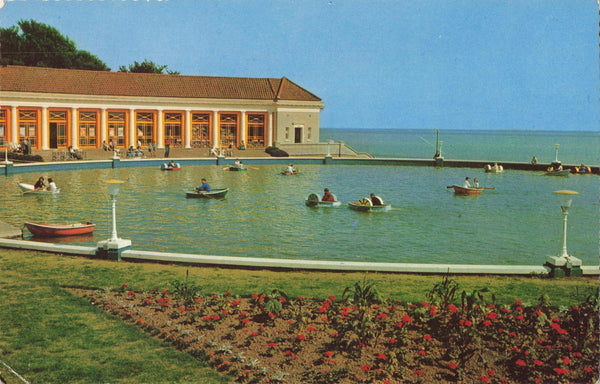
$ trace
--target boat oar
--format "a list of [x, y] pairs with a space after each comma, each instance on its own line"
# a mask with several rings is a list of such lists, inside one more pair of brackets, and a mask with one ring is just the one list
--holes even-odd
[[229, 170], [230, 167], [228, 166], [226, 167], [225, 168], [224, 166], [223, 171]]
[[483, 187], [483, 189], [491, 190], [495, 190], [495, 187]]
[[254, 170], [259, 170], [259, 168], [253, 167], [246, 167], [246, 168]]

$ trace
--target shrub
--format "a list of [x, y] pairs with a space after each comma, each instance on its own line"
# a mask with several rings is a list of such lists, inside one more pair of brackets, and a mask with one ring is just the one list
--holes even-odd
[[289, 157], [289, 154], [285, 151], [279, 148], [272, 146], [268, 147], [267, 147], [265, 151], [267, 153], [273, 157]]

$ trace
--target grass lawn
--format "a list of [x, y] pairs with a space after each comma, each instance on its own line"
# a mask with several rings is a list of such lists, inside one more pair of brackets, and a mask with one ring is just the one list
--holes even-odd
[[[422, 302], [434, 285], [442, 280], [442, 276], [406, 274], [307, 272], [303, 271], [281, 272], [154, 264], [117, 262], [34, 252], [1, 249], [0, 254], [0, 358], [0, 375], [9, 384], [23, 382], [3, 365], [9, 366], [30, 383], [225, 383], [229, 379], [188, 355], [91, 305], [86, 300], [73, 296], [60, 287], [75, 286], [116, 289], [126, 282], [129, 289], [140, 291], [171, 287], [174, 280], [185, 281], [202, 287], [204, 293], [222, 293], [229, 290], [232, 295], [248, 295], [279, 289], [291, 297], [302, 296], [325, 298], [330, 295], [341, 296], [346, 288], [366, 279], [375, 285], [382, 295], [408, 302]], [[547, 294], [554, 305], [567, 307], [581, 303], [589, 295], [595, 295], [599, 285], [597, 278], [574, 278], [548, 279], [535, 277], [475, 276], [454, 276], [461, 290], [469, 292], [486, 288], [496, 296], [497, 302], [509, 305], [517, 299], [525, 303], [536, 303], [541, 295]]]

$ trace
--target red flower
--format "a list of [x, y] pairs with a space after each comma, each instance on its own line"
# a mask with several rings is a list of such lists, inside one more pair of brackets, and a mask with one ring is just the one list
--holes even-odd
[[329, 300], [333, 302], [334, 300], [335, 302], [335, 296], [331, 295], [330, 297], [329, 295]]
[[418, 376], [422, 376], [423, 374], [424, 373], [420, 370], [415, 370], [413, 373], [413, 375]]
[[554, 371], [559, 375], [564, 375], [568, 374], [568, 370], [563, 368], [555, 368]]
[[408, 315], [404, 315], [402, 319], [403, 322], [406, 323], [411, 323], [412, 321], [411, 317]]
[[486, 327], [488, 327], [492, 325], [492, 322], [488, 320], [487, 320], [483, 322], [483, 325]]
[[428, 307], [429, 305], [429, 303], [425, 301], [420, 304], [424, 307]]
[[485, 383], [489, 383], [490, 381], [488, 377], [484, 375], [483, 375], [479, 377], [480, 381]]
[[305, 340], [306, 338], [303, 334], [299, 334], [297, 337], [298, 340]]
[[570, 359], [568, 357], [564, 357], [563, 359], [563, 363], [566, 365], [569, 365], [570, 363]]
[[432, 339], [431, 335], [427, 334], [425, 335], [423, 336], [425, 337], [423, 337], [425, 341], [430, 341]]
[[329, 351], [328, 351], [324, 354], [328, 357], [332, 357], [332, 355], [333, 353]]
[[307, 331], [310, 331], [308, 332], [313, 331], [315, 330], [312, 326], [308, 326], [310, 327], [307, 327]]
[[496, 319], [498, 314], [495, 312], [491, 312], [487, 314], [486, 317], [487, 318], [492, 320]]
[[487, 374], [489, 375], [487, 376], [493, 376], [497, 373], [493, 370], [492, 369], [488, 370]]
[[275, 318], [276, 316], [276, 315], [272, 313], [268, 313], [268, 316], [271, 318]]
[[448, 310], [453, 314], [455, 314], [457, 311], [457, 307], [455, 305], [451, 304], [450, 303], [447, 307]]
[[452, 370], [456, 370], [458, 367], [458, 365], [457, 364], [453, 362], [450, 362], [446, 365]]
[[367, 372], [365, 371], [370, 371], [371, 369], [372, 368], [368, 365], [363, 365], [360, 367], [362, 371]]
[[245, 318], [241, 321], [244, 323], [248, 323], [249, 321], [249, 319], [247, 318]]
[[426, 354], [426, 351], [424, 350], [419, 350], [418, 353], [418, 355], [422, 356]]
[[128, 284], [127, 283], [123, 283], [122, 286], [122, 287], [126, 288], [124, 287], [128, 287]]
[[521, 359], [520, 359], [515, 362], [516, 364], [516, 365], [520, 366], [524, 366], [526, 365], [525, 361], [524, 361]]
[[536, 360], [533, 361], [533, 364], [537, 366], [541, 366], [542, 364], [542, 362], [541, 361], [536, 359]]
[[271, 342], [271, 343], [268, 344], [268, 347], [273, 348], [277, 347], [276, 346], [276, 343]]
[[379, 354], [378, 354], [377, 358], [381, 360], [385, 360], [387, 358], [385, 354], [381, 353]]

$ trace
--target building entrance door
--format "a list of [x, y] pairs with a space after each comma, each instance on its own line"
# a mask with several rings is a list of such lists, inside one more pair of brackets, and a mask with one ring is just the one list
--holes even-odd
[[294, 138], [294, 143], [302, 143], [302, 127], [295, 127]]

